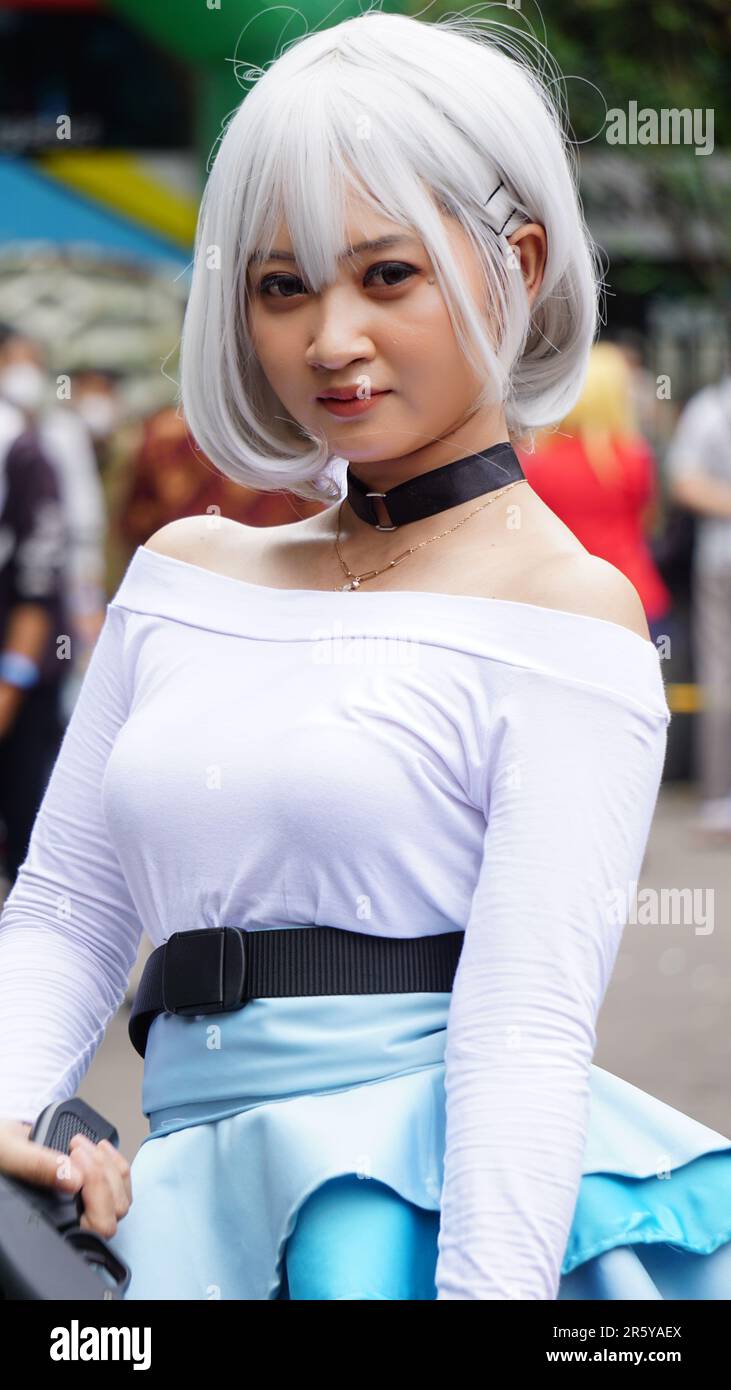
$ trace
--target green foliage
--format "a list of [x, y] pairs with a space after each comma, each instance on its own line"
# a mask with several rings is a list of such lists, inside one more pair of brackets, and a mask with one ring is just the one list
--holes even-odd
[[545, 43], [565, 78], [569, 117], [576, 141], [591, 141], [604, 129], [605, 107], [627, 108], [632, 99], [641, 108], [713, 108], [715, 116], [715, 141], [718, 148], [731, 145], [731, 89], [728, 78], [731, 43], [731, 7], [728, 0], [692, 0], [692, 4], [665, 0], [542, 0], [521, 0], [519, 8], [498, 4], [459, 7], [451, 0], [438, 0], [426, 7], [418, 0], [407, 0], [404, 11], [432, 19], [445, 15], [471, 11]]

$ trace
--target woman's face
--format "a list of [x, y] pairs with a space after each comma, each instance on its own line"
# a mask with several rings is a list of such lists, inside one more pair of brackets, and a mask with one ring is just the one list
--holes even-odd
[[[358, 201], [349, 205], [348, 240], [355, 253], [341, 260], [337, 279], [318, 293], [310, 292], [299, 275], [286, 225], [280, 223], [272, 256], [266, 261], [251, 260], [248, 272], [249, 302], [248, 323], [256, 355], [274, 392], [295, 420], [326, 439], [329, 451], [353, 462], [399, 458], [450, 435], [463, 420], [482, 386], [463, 357], [428, 254], [418, 237]], [[443, 214], [444, 224], [476, 304], [482, 296], [477, 263], [465, 233], [454, 220]], [[365, 398], [362, 412], [339, 416], [318, 397], [328, 389], [347, 388]], [[358, 249], [360, 243], [388, 237], [389, 245]], [[494, 410], [475, 422], [485, 435], [485, 422], [495, 419]]]

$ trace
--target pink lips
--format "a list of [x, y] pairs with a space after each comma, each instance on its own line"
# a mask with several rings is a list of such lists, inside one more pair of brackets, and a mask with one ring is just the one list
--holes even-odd
[[347, 418], [361, 415], [371, 408], [384, 396], [390, 391], [381, 392], [373, 392], [370, 397], [361, 399], [356, 396], [346, 399], [318, 397], [319, 404], [323, 406], [332, 414], [340, 418]]

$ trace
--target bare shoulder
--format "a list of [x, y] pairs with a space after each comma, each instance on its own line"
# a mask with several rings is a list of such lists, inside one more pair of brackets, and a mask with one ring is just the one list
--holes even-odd
[[623, 626], [646, 640], [651, 641], [643, 604], [635, 587], [620, 570], [607, 561], [583, 551], [552, 557], [536, 568], [534, 580], [537, 599], [542, 605], [604, 620]]
[[205, 513], [200, 515], [180, 518], [166, 524], [153, 533], [144, 544], [145, 548], [167, 556], [214, 569], [225, 570], [234, 546], [240, 550], [246, 543], [249, 534], [257, 529], [217, 514]]

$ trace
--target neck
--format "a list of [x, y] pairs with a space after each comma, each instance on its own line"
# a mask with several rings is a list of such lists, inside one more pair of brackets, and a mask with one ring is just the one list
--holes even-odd
[[484, 450], [498, 443], [508, 442], [508, 430], [502, 410], [497, 418], [470, 422], [445, 438], [434, 440], [408, 454], [393, 459], [365, 460], [353, 460], [350, 465], [353, 473], [372, 490], [385, 491], [412, 478]]
[[[471, 430], [469, 438], [466, 429], [456, 432], [447, 439], [437, 440], [409, 455], [394, 460], [365, 463], [358, 461], [350, 464], [349, 470], [368, 490], [386, 492], [413, 478], [417, 478], [500, 444], [509, 443], [507, 427], [503, 419], [490, 429]], [[377, 530], [354, 511], [349, 501], [345, 499], [341, 509], [334, 507], [334, 523], [337, 527], [337, 514], [340, 510], [340, 535], [342, 541], [364, 538], [371, 547], [376, 536], [386, 539], [386, 534]], [[399, 535], [412, 543], [419, 540], [422, 532], [431, 534], [439, 517], [433, 516], [412, 521], [399, 527]], [[440, 514], [454, 525], [474, 502], [459, 503]], [[387, 524], [389, 519], [383, 499], [374, 499], [373, 505], [380, 519]], [[395, 532], [390, 539], [395, 541]]]

